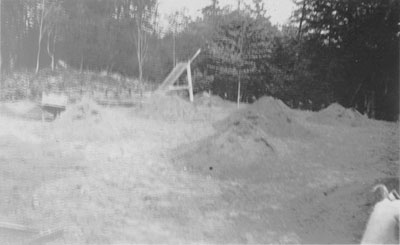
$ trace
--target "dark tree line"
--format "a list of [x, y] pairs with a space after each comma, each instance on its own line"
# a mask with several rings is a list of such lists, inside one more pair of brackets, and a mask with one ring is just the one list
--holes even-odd
[[307, 55], [301, 55], [311, 63], [308, 69], [320, 81], [327, 83], [334, 99], [346, 106], [356, 107], [363, 112], [367, 112], [372, 117], [383, 118], [398, 117], [399, 51], [399, 37], [398, 33], [400, 9], [400, 2], [391, 0], [370, 0], [348, 1], [342, 0], [338, 1], [322, 0], [315, 1], [307, 0], [302, 0], [297, 3], [299, 7], [294, 16], [294, 21], [303, 22], [302, 36], [299, 40], [300, 49]]
[[168, 20], [170, 28], [161, 28], [157, 0], [1, 0], [1, 71], [12, 71], [20, 69], [54, 69], [58, 61], [62, 60], [74, 69], [116, 72], [148, 81], [161, 82], [177, 61], [187, 60], [201, 47], [203, 51], [193, 64], [196, 91], [207, 90], [231, 100], [249, 102], [263, 95], [271, 95], [281, 99], [293, 107], [319, 109], [335, 101], [349, 107], [354, 107], [372, 117], [394, 120], [398, 118], [399, 50], [399, 35], [398, 30], [400, 8], [398, 0], [294, 0], [297, 7], [292, 16], [291, 24], [279, 28], [271, 23], [261, 0], [253, 0], [249, 6], [243, 3], [232, 9], [220, 7], [217, 0], [212, 0], [202, 11], [202, 16], [194, 20], [181, 11], [171, 14]]

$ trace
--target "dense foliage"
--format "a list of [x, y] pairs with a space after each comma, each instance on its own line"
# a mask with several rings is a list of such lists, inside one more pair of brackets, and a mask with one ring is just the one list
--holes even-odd
[[393, 120], [398, 119], [399, 47], [399, 36], [398, 29], [400, 6], [397, 0], [295, 0], [297, 7], [290, 24], [279, 27], [272, 25], [268, 17], [268, 9], [264, 9], [262, 0], [253, 0], [251, 5], [239, 4], [236, 9], [221, 8], [217, 0], [213, 0], [203, 9], [201, 17], [193, 20], [181, 10], [168, 17], [169, 28], [161, 26], [161, 18], [157, 8], [159, 2], [155, 0], [1, 0], [1, 70], [7, 71], [50, 67], [54, 68], [60, 59], [74, 69], [98, 71], [103, 70], [154, 82], [161, 82], [177, 61], [187, 60], [201, 47], [203, 51], [193, 64], [196, 91], [209, 90], [227, 99], [251, 102], [265, 94], [277, 97], [293, 107], [317, 109], [336, 101], [348, 107], [354, 107], [372, 117]]

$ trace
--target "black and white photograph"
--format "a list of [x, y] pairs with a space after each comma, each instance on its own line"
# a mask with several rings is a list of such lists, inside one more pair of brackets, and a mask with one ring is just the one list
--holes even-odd
[[399, 244], [400, 218], [400, 133], [399, 129], [400, 37], [400, 0], [0, 0], [0, 245], [159, 244]]

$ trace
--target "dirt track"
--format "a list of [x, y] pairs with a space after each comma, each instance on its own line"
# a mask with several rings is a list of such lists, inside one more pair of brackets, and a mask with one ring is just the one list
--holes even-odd
[[[220, 131], [211, 124], [221, 118], [198, 119], [199, 114], [212, 109], [198, 108], [195, 120], [185, 120], [186, 104], [181, 111], [169, 113], [179, 113], [179, 123], [139, 116], [128, 109], [111, 109], [97, 108], [96, 118], [64, 122], [41, 123], [2, 113], [0, 117], [0, 142], [1, 194], [5, 198], [0, 207], [0, 217], [4, 220], [41, 228], [64, 227], [63, 238], [53, 241], [54, 244], [85, 243], [194, 243], [357, 243], [361, 236], [370, 210], [377, 198], [370, 190], [374, 183], [383, 182], [394, 188], [398, 188], [399, 159], [398, 124], [374, 121], [354, 126], [346, 123], [324, 124], [309, 119], [315, 113], [290, 110], [290, 116], [278, 113], [283, 119], [276, 124], [268, 120], [277, 134], [271, 134], [268, 127], [263, 131], [261, 140], [254, 143], [248, 135], [252, 135], [258, 139], [260, 127], [256, 127], [264, 117], [241, 130]], [[290, 137], [294, 135], [281, 137], [276, 127], [292, 120], [298, 124], [292, 127], [309, 133], [313, 136]], [[203, 145], [226, 147], [217, 154]], [[272, 147], [268, 150], [263, 150], [266, 144]], [[219, 114], [225, 110], [215, 107]], [[248, 152], [254, 148], [258, 152]]]

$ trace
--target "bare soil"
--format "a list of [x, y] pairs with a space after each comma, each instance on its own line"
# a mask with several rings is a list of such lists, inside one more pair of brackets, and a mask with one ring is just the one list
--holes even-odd
[[[174, 98], [159, 98], [140, 108], [106, 108], [87, 100], [68, 107], [61, 117], [49, 123], [25, 118], [26, 113], [34, 114], [32, 103], [0, 104], [0, 194], [3, 198], [0, 204], [0, 222], [11, 222], [39, 229], [60, 228], [65, 232], [48, 244], [117, 243], [358, 243], [371, 210], [378, 197], [370, 191], [374, 184], [381, 182], [398, 191], [399, 157], [399, 140], [398, 123], [369, 120], [364, 117], [349, 117], [343, 121], [334, 111], [322, 113], [292, 110], [279, 101], [267, 97], [238, 111], [232, 103], [201, 103], [192, 105]], [[0, 243], [18, 243], [29, 240], [31, 234], [17, 232], [10, 235], [0, 228]]]

